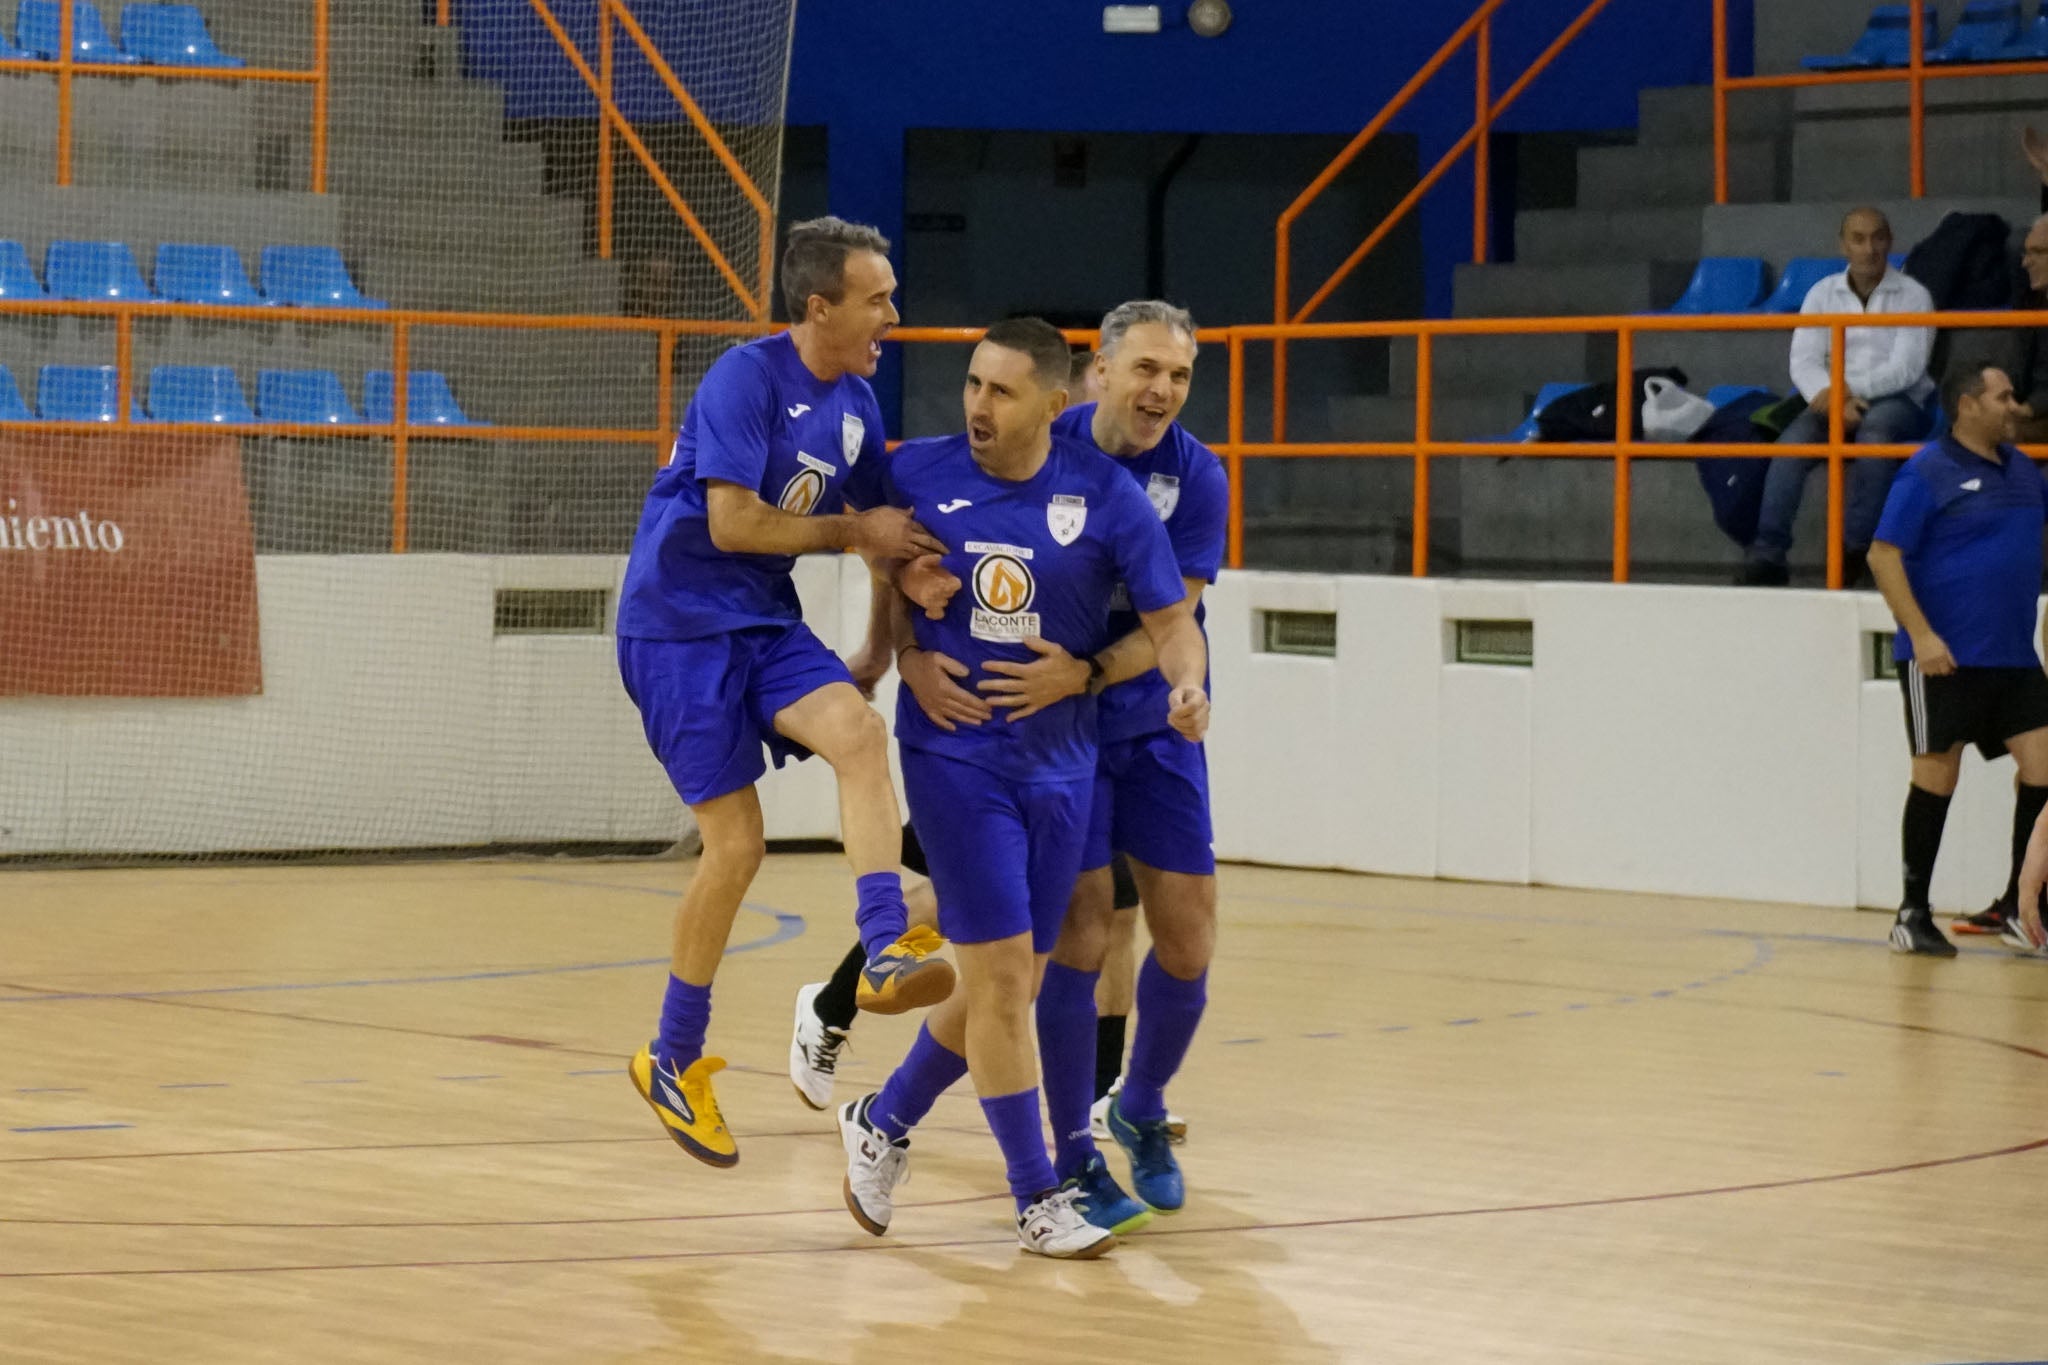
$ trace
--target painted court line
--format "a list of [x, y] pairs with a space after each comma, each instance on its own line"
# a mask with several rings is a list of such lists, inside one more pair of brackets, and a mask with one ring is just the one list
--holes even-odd
[[38, 1133], [96, 1131], [130, 1129], [135, 1125], [124, 1123], [99, 1123], [95, 1124], [52, 1125], [16, 1127], [9, 1131], [16, 1133]]

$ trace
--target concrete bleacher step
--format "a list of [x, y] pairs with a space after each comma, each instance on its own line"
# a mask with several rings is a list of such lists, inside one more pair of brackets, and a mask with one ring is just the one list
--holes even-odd
[[[1713, 149], [1710, 143], [1645, 143], [1636, 145], [1585, 147], [1578, 151], [1577, 203], [1583, 208], [1628, 209], [1660, 205], [1703, 205], [1714, 201]], [[1731, 202], [1775, 202], [1785, 198], [1790, 186], [1790, 141], [1783, 137], [1732, 140], [1729, 149], [1729, 196]]]
[[502, 136], [505, 97], [498, 86], [484, 82], [439, 83], [413, 82], [395, 90], [338, 86], [330, 115], [330, 137], [340, 137], [361, 131], [433, 145], [454, 138], [465, 140], [492, 140]]
[[1459, 265], [1456, 276], [1454, 314], [1459, 317], [1575, 316], [1645, 312], [1666, 308], [1682, 294], [1696, 262], [1691, 253], [1677, 252], [1672, 259], [1572, 265]]
[[[1702, 85], [1642, 89], [1638, 95], [1638, 143], [1642, 145], [1711, 145], [1714, 136], [1712, 87]], [[1793, 102], [1791, 92], [1779, 90], [1732, 92], [1727, 99], [1727, 122], [1731, 140], [1769, 139], [1783, 136], [1790, 127]]]
[[1524, 211], [1515, 220], [1516, 265], [1586, 265], [1626, 261], [1667, 261], [1697, 255], [1703, 226], [1700, 207], [1580, 208]]
[[[1702, 256], [1760, 256], [1778, 270], [1792, 257], [1836, 255], [1841, 220], [1848, 211], [1870, 200], [1846, 197], [1833, 200], [1812, 200], [1783, 204], [1710, 206], [1704, 213]], [[1893, 227], [1897, 251], [1903, 253], [1933, 230], [1948, 212], [1998, 212], [2018, 227], [2032, 220], [2038, 210], [2038, 181], [2033, 192], [2009, 198], [1964, 197], [1892, 198], [1881, 203]]]
[[[1430, 413], [1434, 438], [1450, 440], [1479, 439], [1506, 433], [1522, 419], [1527, 407], [1527, 394], [1504, 387], [1483, 395], [1455, 396], [1437, 394]], [[1331, 438], [1340, 441], [1400, 441], [1413, 439], [1416, 408], [1414, 398], [1382, 395], [1342, 395], [1328, 399]]]
[[[1462, 336], [1438, 338], [1433, 347], [1433, 388], [1439, 396], [1487, 396], [1502, 393], [1533, 394], [1548, 382], [1574, 382], [1613, 374], [1616, 351], [1612, 334], [1564, 333], [1515, 336]], [[1396, 339], [1390, 352], [1388, 393], [1412, 399], [1416, 386], [1414, 342]]]
[[1789, 355], [1792, 332], [1788, 331], [1639, 333], [1634, 344], [1638, 367], [1676, 366], [1686, 373], [1689, 389], [1701, 395], [1715, 385], [1736, 384], [1763, 386], [1781, 394], [1790, 392]]
[[364, 259], [356, 281], [365, 292], [400, 306], [417, 309], [558, 314], [616, 314], [619, 306], [618, 263], [574, 258], [544, 261], [510, 260], [480, 260], [466, 254], [430, 254], [374, 255]]
[[542, 196], [545, 187], [546, 152], [540, 143], [473, 142], [466, 144], [458, 160], [466, 172], [450, 176], [444, 164], [419, 157], [407, 146], [378, 138], [334, 142], [330, 148], [328, 168], [330, 192], [399, 201], [410, 197], [474, 199], [503, 203]]
[[452, 212], [446, 203], [410, 201], [401, 204], [350, 198], [342, 210], [342, 245], [355, 256], [384, 253], [433, 253], [465, 248], [480, 258], [528, 257], [549, 260], [579, 259], [584, 247], [585, 209], [582, 200], [568, 196], [552, 196], [491, 205], [474, 202], [467, 211]]

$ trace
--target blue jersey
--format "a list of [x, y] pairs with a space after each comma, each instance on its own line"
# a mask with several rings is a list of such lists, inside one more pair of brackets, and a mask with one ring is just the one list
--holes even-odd
[[730, 349], [712, 365], [688, 405], [672, 459], [653, 482], [634, 541], [621, 594], [616, 632], [621, 636], [675, 640], [696, 639], [753, 626], [794, 623], [801, 619], [790, 556], [729, 553], [716, 548], [709, 535], [705, 480], [717, 479], [752, 489], [768, 504], [801, 515], [836, 515], [848, 501], [863, 508], [880, 504], [884, 442], [880, 413], [868, 382], [854, 374], [821, 382], [803, 364], [787, 332]]
[[[2032, 461], [2012, 446], [1999, 446], [1997, 460], [1986, 460], [1946, 436], [1918, 450], [1905, 464], [1892, 484], [1874, 539], [1897, 547], [1915, 600], [1959, 667], [2039, 667], [2033, 639], [2043, 571], [2044, 497], [2042, 477]], [[1912, 658], [1912, 643], [1902, 628], [1895, 638], [1895, 657], [1902, 661]]]
[[[1228, 477], [1216, 455], [1175, 421], [1154, 448], [1133, 456], [1110, 456], [1143, 490], [1166, 528], [1182, 578], [1214, 582], [1224, 549], [1229, 499]], [[1099, 700], [1100, 741], [1107, 744], [1166, 729], [1168, 686], [1156, 669], [1106, 690]], [[1055, 433], [1073, 436], [1093, 447], [1092, 422], [1097, 405], [1088, 404], [1067, 410], [1054, 422]], [[1114, 599], [1105, 643], [1122, 638], [1141, 627], [1127, 594], [1120, 590]], [[1201, 623], [1206, 615], [1198, 603], [1195, 619]]]
[[[973, 690], [990, 675], [980, 666], [994, 660], [1029, 662], [1038, 657], [1021, 641], [1035, 635], [1079, 655], [1100, 645], [1115, 587], [1127, 582], [1131, 599], [1141, 610], [1163, 610], [1185, 594], [1166, 533], [1141, 490], [1111, 461], [1086, 443], [1055, 435], [1046, 464], [1028, 481], [996, 480], [974, 461], [965, 435], [907, 442], [886, 462], [890, 497], [951, 548], [943, 563], [963, 584], [939, 622], [912, 611], [917, 644], [970, 666], [961, 686]], [[900, 745], [973, 764], [1015, 781], [1067, 781], [1092, 775], [1097, 757], [1097, 702], [1088, 696], [1069, 698], [1020, 721], [1010, 722], [1000, 707], [993, 720], [947, 733], [929, 723], [907, 688], [900, 693], [896, 734]]]

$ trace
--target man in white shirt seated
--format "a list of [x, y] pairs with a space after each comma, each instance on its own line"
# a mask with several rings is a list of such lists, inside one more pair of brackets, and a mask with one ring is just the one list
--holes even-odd
[[[1927, 371], [1936, 332], [1928, 327], [1860, 327], [1845, 332], [1845, 431], [1858, 444], [1913, 443], [1928, 436], [1935, 385]], [[1863, 206], [1846, 214], [1839, 235], [1848, 270], [1815, 283], [1802, 303], [1802, 315], [1934, 312], [1927, 288], [1888, 265], [1894, 236], [1883, 212]], [[1820, 458], [1773, 458], [1767, 474], [1756, 535], [1737, 580], [1740, 584], [1778, 586], [1789, 582], [1787, 560], [1805, 485]], [[1801, 328], [1792, 333], [1790, 377], [1809, 405], [1807, 411], [1788, 425], [1779, 439], [1788, 443], [1825, 443], [1829, 437], [1830, 333], [1826, 328]], [[1850, 465], [1844, 514], [1845, 582], [1853, 585], [1859, 578], [1898, 460], [1865, 457]]]

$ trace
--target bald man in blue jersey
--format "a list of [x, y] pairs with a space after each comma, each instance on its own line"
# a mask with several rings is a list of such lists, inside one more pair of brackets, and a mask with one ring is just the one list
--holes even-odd
[[764, 821], [754, 783], [765, 773], [764, 748], [777, 765], [817, 753], [833, 767], [839, 781], [842, 837], [857, 883], [856, 921], [869, 961], [860, 986], [861, 1007], [889, 1014], [938, 1002], [953, 990], [953, 967], [929, 954], [940, 942], [929, 927], [909, 931], [900, 877], [901, 837], [883, 720], [868, 705], [844, 664], [804, 624], [791, 574], [797, 554], [851, 549], [880, 565], [946, 549], [904, 510], [886, 505], [882, 420], [870, 386], [883, 339], [898, 318], [887, 241], [872, 229], [826, 217], [792, 226], [780, 273], [792, 323], [788, 331], [731, 349], [711, 367], [688, 406], [673, 458], [650, 490], [625, 575], [617, 621], [621, 673], [652, 748], [696, 820], [705, 848], [675, 918], [669, 981], [657, 1035], [633, 1057], [628, 1074], [674, 1141], [706, 1164], [729, 1168], [739, 1157], [710, 1083], [724, 1061], [704, 1054], [712, 981], [739, 906], [764, 856]]

